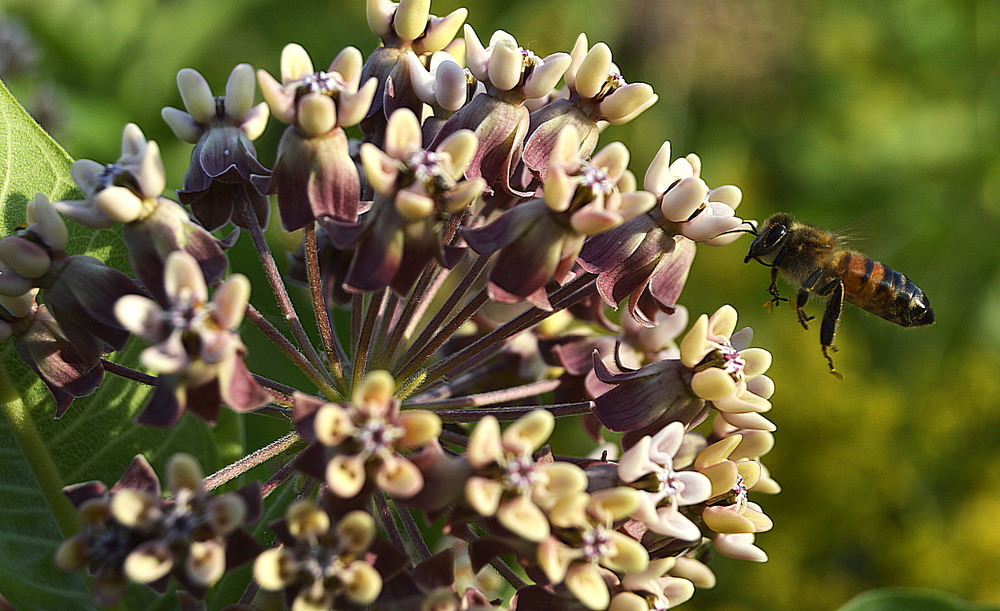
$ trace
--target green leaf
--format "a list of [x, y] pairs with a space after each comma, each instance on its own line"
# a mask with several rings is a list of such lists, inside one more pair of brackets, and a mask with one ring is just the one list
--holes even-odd
[[[52, 420], [54, 404], [46, 388], [28, 367], [21, 364], [8, 341], [0, 347], [0, 440], [3, 460], [0, 479], [0, 592], [19, 608], [92, 608], [87, 584], [80, 574], [64, 574], [53, 565], [53, 554], [62, 540], [79, 529], [74, 509], [60, 492], [65, 485], [95, 479], [112, 485], [137, 453], [143, 453], [161, 474], [169, 455], [182, 450], [196, 456], [209, 473], [241, 454], [240, 426], [229, 426], [214, 431], [190, 414], [169, 430], [139, 427], [131, 421], [149, 395], [149, 387], [109, 374], [96, 394], [75, 401], [61, 421]], [[0, 223], [7, 234], [23, 221], [25, 205], [40, 191], [53, 200], [79, 197], [68, 173], [72, 160], [28, 115], [0, 83]], [[113, 267], [128, 270], [128, 255], [115, 228], [96, 231], [68, 222], [71, 236], [67, 252], [95, 256]], [[154, 608], [156, 596], [144, 586], [132, 585], [121, 604], [129, 609]], [[135, 369], [143, 344], [133, 340], [112, 360]]]
[[938, 590], [909, 588], [883, 588], [862, 593], [857, 596], [840, 608], [839, 611], [996, 611], [1000, 607], [983, 605], [965, 601], [950, 593]]

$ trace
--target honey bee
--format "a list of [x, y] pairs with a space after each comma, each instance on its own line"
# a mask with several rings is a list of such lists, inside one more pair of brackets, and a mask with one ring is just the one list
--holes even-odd
[[766, 304], [773, 307], [789, 299], [781, 297], [776, 282], [779, 272], [790, 282], [800, 287], [792, 305], [802, 326], [808, 330], [807, 322], [813, 318], [806, 315], [803, 309], [811, 294], [828, 297], [821, 324], [820, 337], [822, 351], [834, 376], [842, 377], [837, 371], [830, 353], [836, 350], [833, 343], [844, 300], [888, 321], [904, 327], [926, 326], [934, 323], [934, 313], [924, 292], [903, 274], [856, 251], [846, 248], [836, 234], [800, 221], [785, 213], [777, 213], [768, 218], [759, 229], [748, 231], [755, 235], [744, 262], [753, 259], [771, 268], [771, 281], [768, 291], [772, 297]]

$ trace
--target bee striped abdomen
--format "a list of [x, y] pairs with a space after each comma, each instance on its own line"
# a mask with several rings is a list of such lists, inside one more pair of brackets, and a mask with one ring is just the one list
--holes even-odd
[[933, 323], [933, 313], [924, 292], [904, 275], [883, 264], [858, 253], [845, 251], [838, 262], [839, 274], [844, 283], [845, 299], [861, 308], [886, 320], [902, 326], [920, 326]]

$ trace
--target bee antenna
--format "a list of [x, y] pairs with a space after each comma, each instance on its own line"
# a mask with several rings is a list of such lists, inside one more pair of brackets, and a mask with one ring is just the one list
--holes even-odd
[[[736, 228], [718, 234], [718, 236], [736, 233], [747, 233], [755, 236], [759, 236], [756, 225], [750, 220], [743, 220], [741, 224]], [[742, 225], [748, 225], [745, 229]]]

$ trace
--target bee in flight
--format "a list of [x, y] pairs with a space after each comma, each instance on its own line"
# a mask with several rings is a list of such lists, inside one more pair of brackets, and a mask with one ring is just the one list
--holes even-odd
[[802, 326], [808, 330], [807, 322], [812, 319], [803, 310], [811, 294], [828, 297], [820, 328], [820, 340], [823, 354], [834, 376], [843, 377], [836, 371], [830, 352], [836, 350], [833, 343], [844, 300], [888, 321], [904, 327], [926, 326], [934, 323], [934, 313], [924, 292], [903, 274], [858, 252], [845, 247], [836, 234], [800, 221], [785, 213], [777, 213], [768, 218], [759, 229], [748, 231], [755, 235], [744, 262], [753, 259], [771, 268], [771, 281], [768, 291], [772, 297], [766, 304], [775, 306], [789, 299], [781, 297], [776, 282], [779, 272], [790, 282], [799, 286], [798, 295], [792, 305]]

